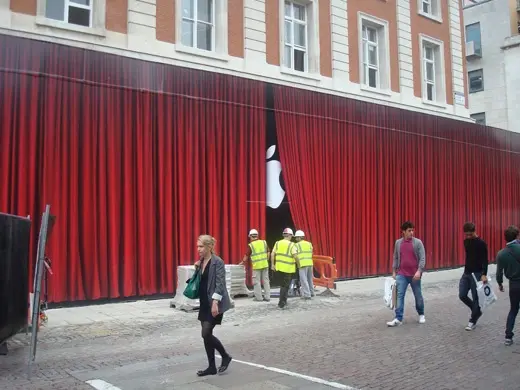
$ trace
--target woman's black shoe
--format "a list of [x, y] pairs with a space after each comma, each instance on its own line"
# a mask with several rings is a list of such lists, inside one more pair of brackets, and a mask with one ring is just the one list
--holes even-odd
[[222, 363], [218, 370], [219, 373], [222, 373], [226, 371], [228, 367], [232, 360], [232, 357], [228, 355], [227, 357], [223, 357], [222, 359]]
[[217, 373], [217, 369], [215, 368], [208, 367], [207, 369], [198, 371], [197, 374], [197, 376], [201, 377], [211, 375], [216, 375]]

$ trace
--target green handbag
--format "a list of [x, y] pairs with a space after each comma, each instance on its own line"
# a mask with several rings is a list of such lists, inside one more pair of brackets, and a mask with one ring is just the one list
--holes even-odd
[[199, 294], [201, 275], [201, 274], [198, 268], [190, 280], [189, 280], [187, 285], [183, 293], [184, 296], [190, 299], [197, 299], [199, 298]]

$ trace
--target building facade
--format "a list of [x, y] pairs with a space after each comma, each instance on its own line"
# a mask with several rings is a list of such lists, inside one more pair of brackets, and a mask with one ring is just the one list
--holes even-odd
[[36, 256], [39, 218], [48, 203], [57, 219], [47, 245], [54, 273], [48, 277], [50, 302], [81, 301], [175, 293], [178, 265], [194, 264], [198, 234], [210, 233], [217, 239], [217, 252], [227, 263], [236, 264], [244, 257], [250, 228], [256, 228], [271, 247], [286, 227], [303, 230], [318, 254], [334, 257], [339, 278], [357, 278], [391, 273], [391, 255], [402, 221], [412, 220], [427, 250], [427, 269], [459, 266], [465, 258], [460, 229], [467, 220], [475, 221], [493, 254], [503, 245], [502, 228], [520, 220], [520, 134], [473, 123], [467, 108], [464, 32], [458, 0], [319, 0], [290, 2], [274, 0], [90, 0], [0, 0], [0, 212], [32, 217], [32, 259]]
[[517, 114], [520, 110], [520, 86], [518, 66], [520, 62], [520, 0], [478, 0], [465, 2], [464, 13], [466, 44], [466, 58], [468, 71], [469, 91], [469, 107], [471, 116], [478, 123], [513, 131], [520, 132], [520, 119]]
[[461, 8], [461, 1], [432, 0], [205, 0], [0, 0], [0, 29], [2, 33], [37, 39], [153, 61], [236, 75], [335, 94], [459, 119], [468, 117]]

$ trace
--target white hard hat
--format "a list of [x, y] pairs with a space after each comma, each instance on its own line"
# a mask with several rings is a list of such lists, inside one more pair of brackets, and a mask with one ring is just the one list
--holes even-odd
[[293, 235], [293, 232], [291, 228], [285, 228], [283, 232], [283, 235]]
[[258, 236], [259, 234], [257, 230], [255, 229], [251, 229], [249, 233], [249, 237], [250, 237], [254, 235]]
[[305, 237], [305, 235], [303, 231], [302, 230], [298, 230], [296, 231], [294, 236], [297, 237]]

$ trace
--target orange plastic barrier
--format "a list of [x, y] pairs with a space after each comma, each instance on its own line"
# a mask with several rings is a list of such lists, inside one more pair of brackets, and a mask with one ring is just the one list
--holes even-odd
[[337, 271], [336, 267], [334, 263], [334, 258], [329, 256], [317, 255], [313, 255], [313, 259], [314, 271], [319, 273], [319, 277], [314, 277], [313, 281], [316, 286], [326, 287], [333, 290], [335, 281], [337, 278]]

